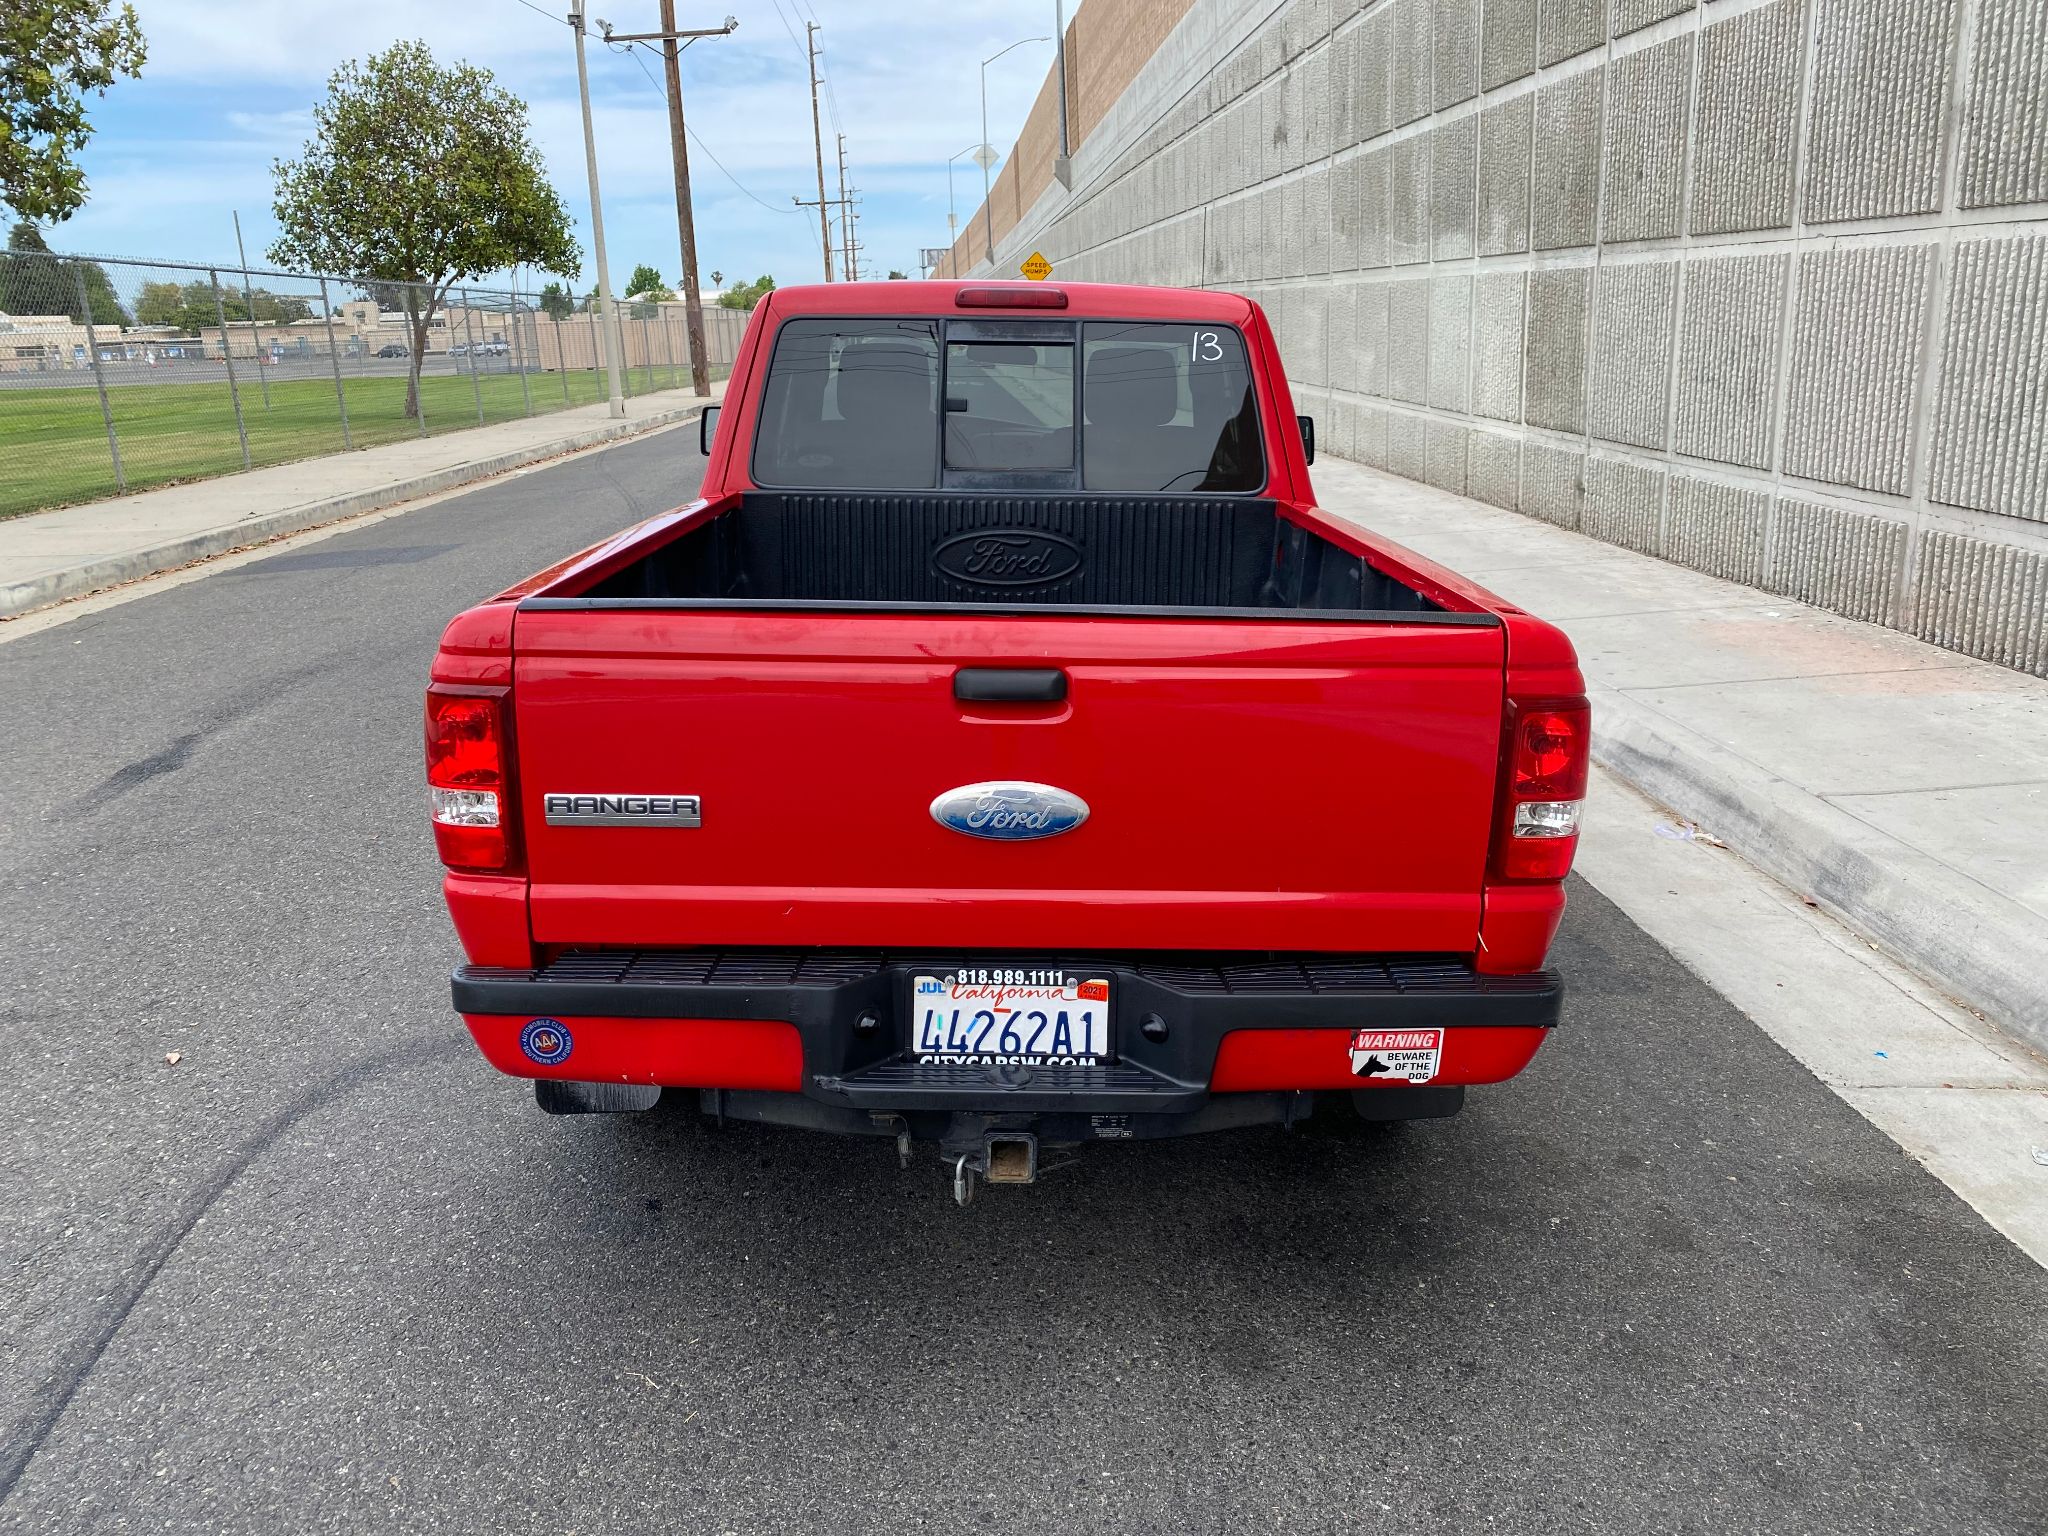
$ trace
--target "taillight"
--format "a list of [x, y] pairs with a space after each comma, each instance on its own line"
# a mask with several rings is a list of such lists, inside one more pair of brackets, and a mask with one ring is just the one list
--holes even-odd
[[1499, 825], [1495, 839], [1494, 875], [1503, 880], [1561, 881], [1571, 868], [1578, 840], [1580, 817], [1590, 769], [1590, 708], [1583, 696], [1565, 699], [1510, 702], [1505, 716], [1508, 736]]
[[426, 739], [427, 773], [438, 854], [443, 863], [453, 868], [484, 871], [504, 870], [512, 864], [509, 760], [503, 691], [457, 692], [436, 685], [426, 696]]

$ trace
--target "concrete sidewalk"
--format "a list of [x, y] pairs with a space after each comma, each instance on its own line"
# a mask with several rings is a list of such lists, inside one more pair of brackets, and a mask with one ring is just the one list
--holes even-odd
[[1312, 473], [1324, 507], [1447, 565], [1566, 630], [1576, 644], [1594, 704], [1596, 757], [1610, 769], [2037, 1049], [2048, 1050], [2048, 683], [1472, 501], [1341, 461], [1323, 461]]
[[[412, 500], [573, 451], [627, 438], [695, 417], [703, 402], [684, 389], [628, 398], [624, 420], [611, 419], [602, 403], [347, 453], [341, 453], [0, 520], [0, 619], [296, 531]], [[724, 383], [712, 385], [712, 402], [722, 397]]]

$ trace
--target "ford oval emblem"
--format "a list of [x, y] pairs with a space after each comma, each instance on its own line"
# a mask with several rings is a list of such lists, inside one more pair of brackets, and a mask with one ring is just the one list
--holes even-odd
[[931, 553], [932, 565], [939, 574], [954, 580], [980, 586], [1033, 586], [1055, 582], [1077, 573], [1084, 562], [1080, 547], [1061, 535], [1035, 529], [981, 529], [957, 534], [940, 542]]
[[995, 840], [1023, 840], [1050, 837], [1078, 828], [1089, 816], [1089, 806], [1076, 795], [1049, 785], [1023, 781], [992, 781], [962, 786], [940, 795], [930, 805], [931, 816], [941, 825], [966, 835]]

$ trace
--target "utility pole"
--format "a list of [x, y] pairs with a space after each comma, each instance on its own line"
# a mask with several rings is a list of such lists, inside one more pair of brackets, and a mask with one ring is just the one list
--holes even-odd
[[631, 44], [658, 39], [662, 44], [682, 266], [681, 284], [683, 291], [694, 394], [709, 395], [709, 369], [700, 292], [679, 59], [679, 40], [729, 35], [738, 25], [729, 15], [721, 28], [681, 30], [676, 27], [674, 0], [660, 0], [661, 32], [653, 34], [606, 34], [607, 41]]
[[625, 416], [621, 366], [623, 340], [610, 288], [604, 240], [598, 172], [585, 51], [585, 0], [571, 0], [570, 22], [573, 30], [592, 211], [594, 259], [596, 263], [601, 320], [605, 341], [610, 416]]
[[660, 9], [665, 80], [668, 97], [672, 154], [682, 266], [681, 272], [693, 392], [701, 398], [710, 394], [709, 370], [700, 290], [675, 15], [674, 0], [662, 0]]
[[854, 205], [849, 197], [846, 179], [845, 135], [841, 132], [837, 137], [843, 268], [847, 281], [857, 281], [859, 276], [854, 237]]
[[[838, 210], [837, 216], [843, 220], [853, 204], [846, 198], [804, 199], [792, 196], [792, 204], [799, 208], [817, 207], [821, 209], [821, 221], [824, 227], [825, 249], [829, 267], [834, 238], [831, 232], [831, 220], [835, 215], [825, 210]], [[840, 270], [843, 275], [849, 271], [845, 263], [849, 248], [843, 232], [839, 239], [839, 246], [842, 263]]]
[[825, 282], [829, 283], [834, 280], [831, 237], [828, 218], [822, 152], [822, 133], [819, 111], [816, 33], [820, 27], [815, 21], [806, 21], [806, 37], [810, 68], [810, 78], [821, 236]]
[[720, 27], [699, 29], [677, 29], [673, 0], [660, 0], [661, 31], [649, 33], [617, 33], [600, 23], [606, 43], [628, 45], [659, 41], [662, 45], [680, 245], [687, 335], [691, 359], [693, 391], [700, 396], [709, 395], [709, 366], [704, 333], [679, 62], [680, 42], [728, 35], [738, 29], [736, 19], [728, 15]]

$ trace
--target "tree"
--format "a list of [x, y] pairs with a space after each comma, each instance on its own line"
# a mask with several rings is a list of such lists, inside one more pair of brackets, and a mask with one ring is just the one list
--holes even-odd
[[135, 319], [138, 324], [155, 326], [160, 325], [174, 326], [179, 324], [184, 305], [185, 286], [172, 281], [144, 281], [138, 294], [135, 306]]
[[278, 294], [256, 286], [253, 290], [254, 318], [266, 324], [286, 325], [312, 318], [314, 311], [312, 302], [303, 296]]
[[907, 280], [907, 273], [897, 269], [890, 269], [887, 274], [887, 280], [893, 281], [898, 280]]
[[86, 93], [104, 94], [120, 75], [138, 77], [147, 51], [133, 7], [124, 3], [116, 10], [110, 0], [7, 0], [0, 8], [0, 201], [26, 219], [62, 222], [84, 204], [87, 182], [74, 157], [91, 138], [85, 103]]
[[215, 326], [222, 315], [230, 324], [251, 319], [250, 299], [254, 299], [254, 318], [261, 324], [287, 324], [313, 317], [313, 305], [301, 296], [277, 294], [257, 286], [246, 296], [239, 285], [223, 281], [219, 293], [220, 307], [217, 315], [213, 283], [209, 280], [198, 279], [182, 284], [165, 281], [144, 282], [134, 307], [137, 324], [169, 326], [188, 334], [198, 334], [202, 328]]
[[351, 274], [380, 283], [414, 285], [399, 290], [411, 335], [406, 415], [419, 415], [419, 372], [433, 315], [454, 283], [524, 262], [572, 276], [581, 271], [567, 210], [548, 180], [530, 136], [525, 102], [496, 84], [491, 71], [461, 63], [442, 67], [423, 42], [400, 42], [362, 63], [347, 61], [330, 76], [327, 99], [313, 110], [317, 132], [297, 160], [274, 163], [274, 210], [282, 232], [268, 252], [279, 264]]
[[539, 297], [539, 308], [554, 320], [561, 320], [574, 312], [575, 300], [559, 282], [550, 282], [542, 288]]
[[670, 299], [672, 295], [657, 270], [649, 264], [639, 264], [634, 270], [624, 291], [624, 296], [629, 299], [636, 298], [658, 302]]
[[[83, 324], [89, 312], [93, 325], [120, 328], [128, 319], [109, 276], [98, 263], [54, 256], [37, 226], [22, 220], [14, 225], [8, 237], [6, 253], [0, 256], [0, 312], [15, 314], [65, 314], [75, 323]], [[82, 277], [86, 302], [82, 307], [78, 295]]]
[[634, 270], [624, 291], [623, 302], [631, 305], [630, 316], [639, 319], [652, 319], [658, 316], [657, 305], [674, 297], [654, 267], [641, 263]]
[[719, 306], [730, 309], [752, 310], [766, 294], [774, 289], [775, 281], [771, 275], [763, 275], [750, 283], [745, 280], [736, 280], [733, 285], [720, 293], [717, 301]]

